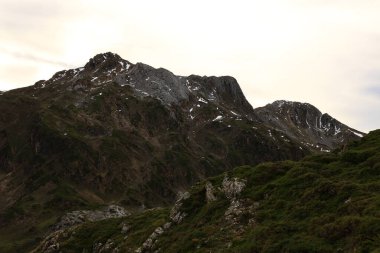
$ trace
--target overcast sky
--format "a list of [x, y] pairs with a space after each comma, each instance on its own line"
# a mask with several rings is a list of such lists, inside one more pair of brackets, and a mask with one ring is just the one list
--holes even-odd
[[248, 100], [255, 107], [280, 99], [308, 102], [346, 124], [359, 130], [366, 131], [380, 128], [380, 0], [285, 0], [183, 1], [73, 0], [0, 0], [0, 91], [31, 85], [41, 79], [47, 79], [59, 70], [83, 66], [94, 54], [111, 51], [134, 63], [141, 62], [157, 67], [164, 67], [179, 75], [232, 75], [238, 80]]

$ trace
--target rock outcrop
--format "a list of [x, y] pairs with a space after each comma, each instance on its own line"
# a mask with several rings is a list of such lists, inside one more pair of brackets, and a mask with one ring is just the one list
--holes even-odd
[[244, 188], [246, 184], [246, 180], [239, 179], [237, 178], [230, 179], [226, 176], [223, 181], [222, 184], [222, 189], [225, 195], [228, 199], [233, 200], [237, 198], [240, 194]]
[[216, 196], [214, 194], [215, 190], [212, 184], [213, 183], [207, 182], [205, 185], [206, 194], [206, 198], [207, 202], [212, 202], [217, 200]]
[[54, 226], [53, 230], [59, 230], [63, 229], [89, 221], [95, 221], [107, 219], [112, 218], [117, 218], [129, 216], [131, 214], [121, 206], [114, 205], [110, 205], [102, 210], [83, 210], [73, 211], [68, 213], [62, 217], [58, 223]]
[[187, 192], [182, 193], [180, 192], [178, 197], [173, 207], [170, 212], [170, 218], [172, 222], [176, 223], [180, 223], [187, 215], [187, 213], [183, 212], [180, 210], [183, 204], [183, 201], [189, 198], [191, 193]]

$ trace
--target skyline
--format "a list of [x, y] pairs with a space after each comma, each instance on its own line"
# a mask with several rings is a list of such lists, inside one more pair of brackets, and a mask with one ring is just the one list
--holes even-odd
[[215, 76], [229, 75], [236, 78], [249, 101], [255, 108], [280, 99], [310, 103], [349, 126], [366, 132], [380, 127], [380, 28], [379, 2], [371, 1], [309, 1], [305, 3], [299, 0], [271, 0], [264, 2], [220, 1], [216, 4], [211, 1], [195, 1], [185, 4], [172, 1], [153, 2], [109, 1], [105, 4], [100, 1], [60, 1], [24, 0], [18, 1], [0, 0], [0, 23], [2, 34], [0, 45], [0, 91], [31, 85], [41, 79], [48, 79], [56, 72], [64, 69], [80, 67], [96, 54], [110, 51], [133, 63], [143, 62], [154, 67], [163, 67], [178, 75], [186, 76], [191, 74]]

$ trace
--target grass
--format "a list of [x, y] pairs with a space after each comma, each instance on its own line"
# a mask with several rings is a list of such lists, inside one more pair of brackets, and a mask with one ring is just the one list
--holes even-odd
[[[262, 163], [256, 166], [242, 166], [207, 180], [213, 184], [217, 201], [208, 203], [205, 194], [205, 182], [195, 184], [191, 189], [191, 197], [183, 201], [180, 211], [187, 214], [183, 221], [167, 230], [158, 240], [154, 247], [168, 253], [175, 252], [309, 252], [380, 252], [380, 129], [363, 138], [361, 142], [352, 143], [346, 151], [309, 156], [298, 162], [290, 161]], [[118, 246], [121, 252], [130, 252], [139, 248], [155, 229], [169, 221], [169, 209], [153, 209], [124, 218], [85, 223], [74, 229], [75, 233], [60, 242], [63, 252], [91, 252], [95, 243], [105, 243], [109, 238]], [[246, 213], [237, 220], [237, 225], [226, 221], [225, 212], [231, 203], [220, 190], [224, 176], [246, 179], [246, 186], [240, 197], [247, 206], [258, 203], [254, 213]], [[177, 152], [167, 152], [167, 158], [181, 164], [181, 146], [177, 146]], [[61, 188], [62, 186], [55, 189], [57, 196], [73, 195], [69, 188]], [[124, 223], [131, 227], [127, 235], [121, 233], [121, 228]], [[156, 161], [158, 174], [163, 163]], [[250, 218], [254, 218], [254, 224], [249, 223]], [[159, 183], [155, 181], [153, 187], [158, 187]]]

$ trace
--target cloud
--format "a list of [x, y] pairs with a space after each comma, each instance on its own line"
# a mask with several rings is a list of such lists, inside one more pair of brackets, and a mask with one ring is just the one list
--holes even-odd
[[[195, 0], [187, 3], [171, 0], [156, 1], [88, 0], [47, 1], [37, 0], [2, 0], [0, 11], [0, 28], [2, 32], [0, 43], [0, 52], [4, 57], [0, 61], [1, 67], [12, 66], [13, 72], [1, 72], [0, 85], [6, 82], [8, 86], [36, 82], [35, 78], [46, 78], [62, 68], [80, 67], [93, 55], [101, 52], [112, 51], [133, 62], [143, 62], [158, 67], [164, 67], [180, 75], [198, 74], [203, 75], [232, 75], [237, 78], [250, 102], [257, 106], [279, 99], [297, 100], [311, 103], [345, 123], [359, 129], [368, 130], [380, 125], [363, 112], [367, 109], [373, 115], [380, 115], [380, 107], [374, 98], [378, 99], [378, 93], [380, 57], [380, 17], [378, 13], [380, 2], [368, 0], [311, 0], [225, 1], [205, 1]], [[33, 64], [36, 69], [35, 74], [24, 71]], [[17, 76], [23, 76], [23, 80], [17, 81]], [[20, 64], [19, 72], [15, 69]]]
[[39, 63], [45, 64], [49, 64], [59, 66], [65, 68], [74, 68], [75, 66], [68, 64], [64, 62], [51, 59], [44, 58], [38, 55], [34, 55], [30, 53], [13, 52], [5, 49], [1, 49], [0, 47], [0, 52], [10, 55], [12, 57], [18, 58], [31, 61], [36, 63], [37, 64], [41, 64]]
[[378, 97], [380, 97], [380, 84], [379, 84], [376, 86], [367, 87], [365, 90], [365, 91], [367, 94], [372, 95]]

